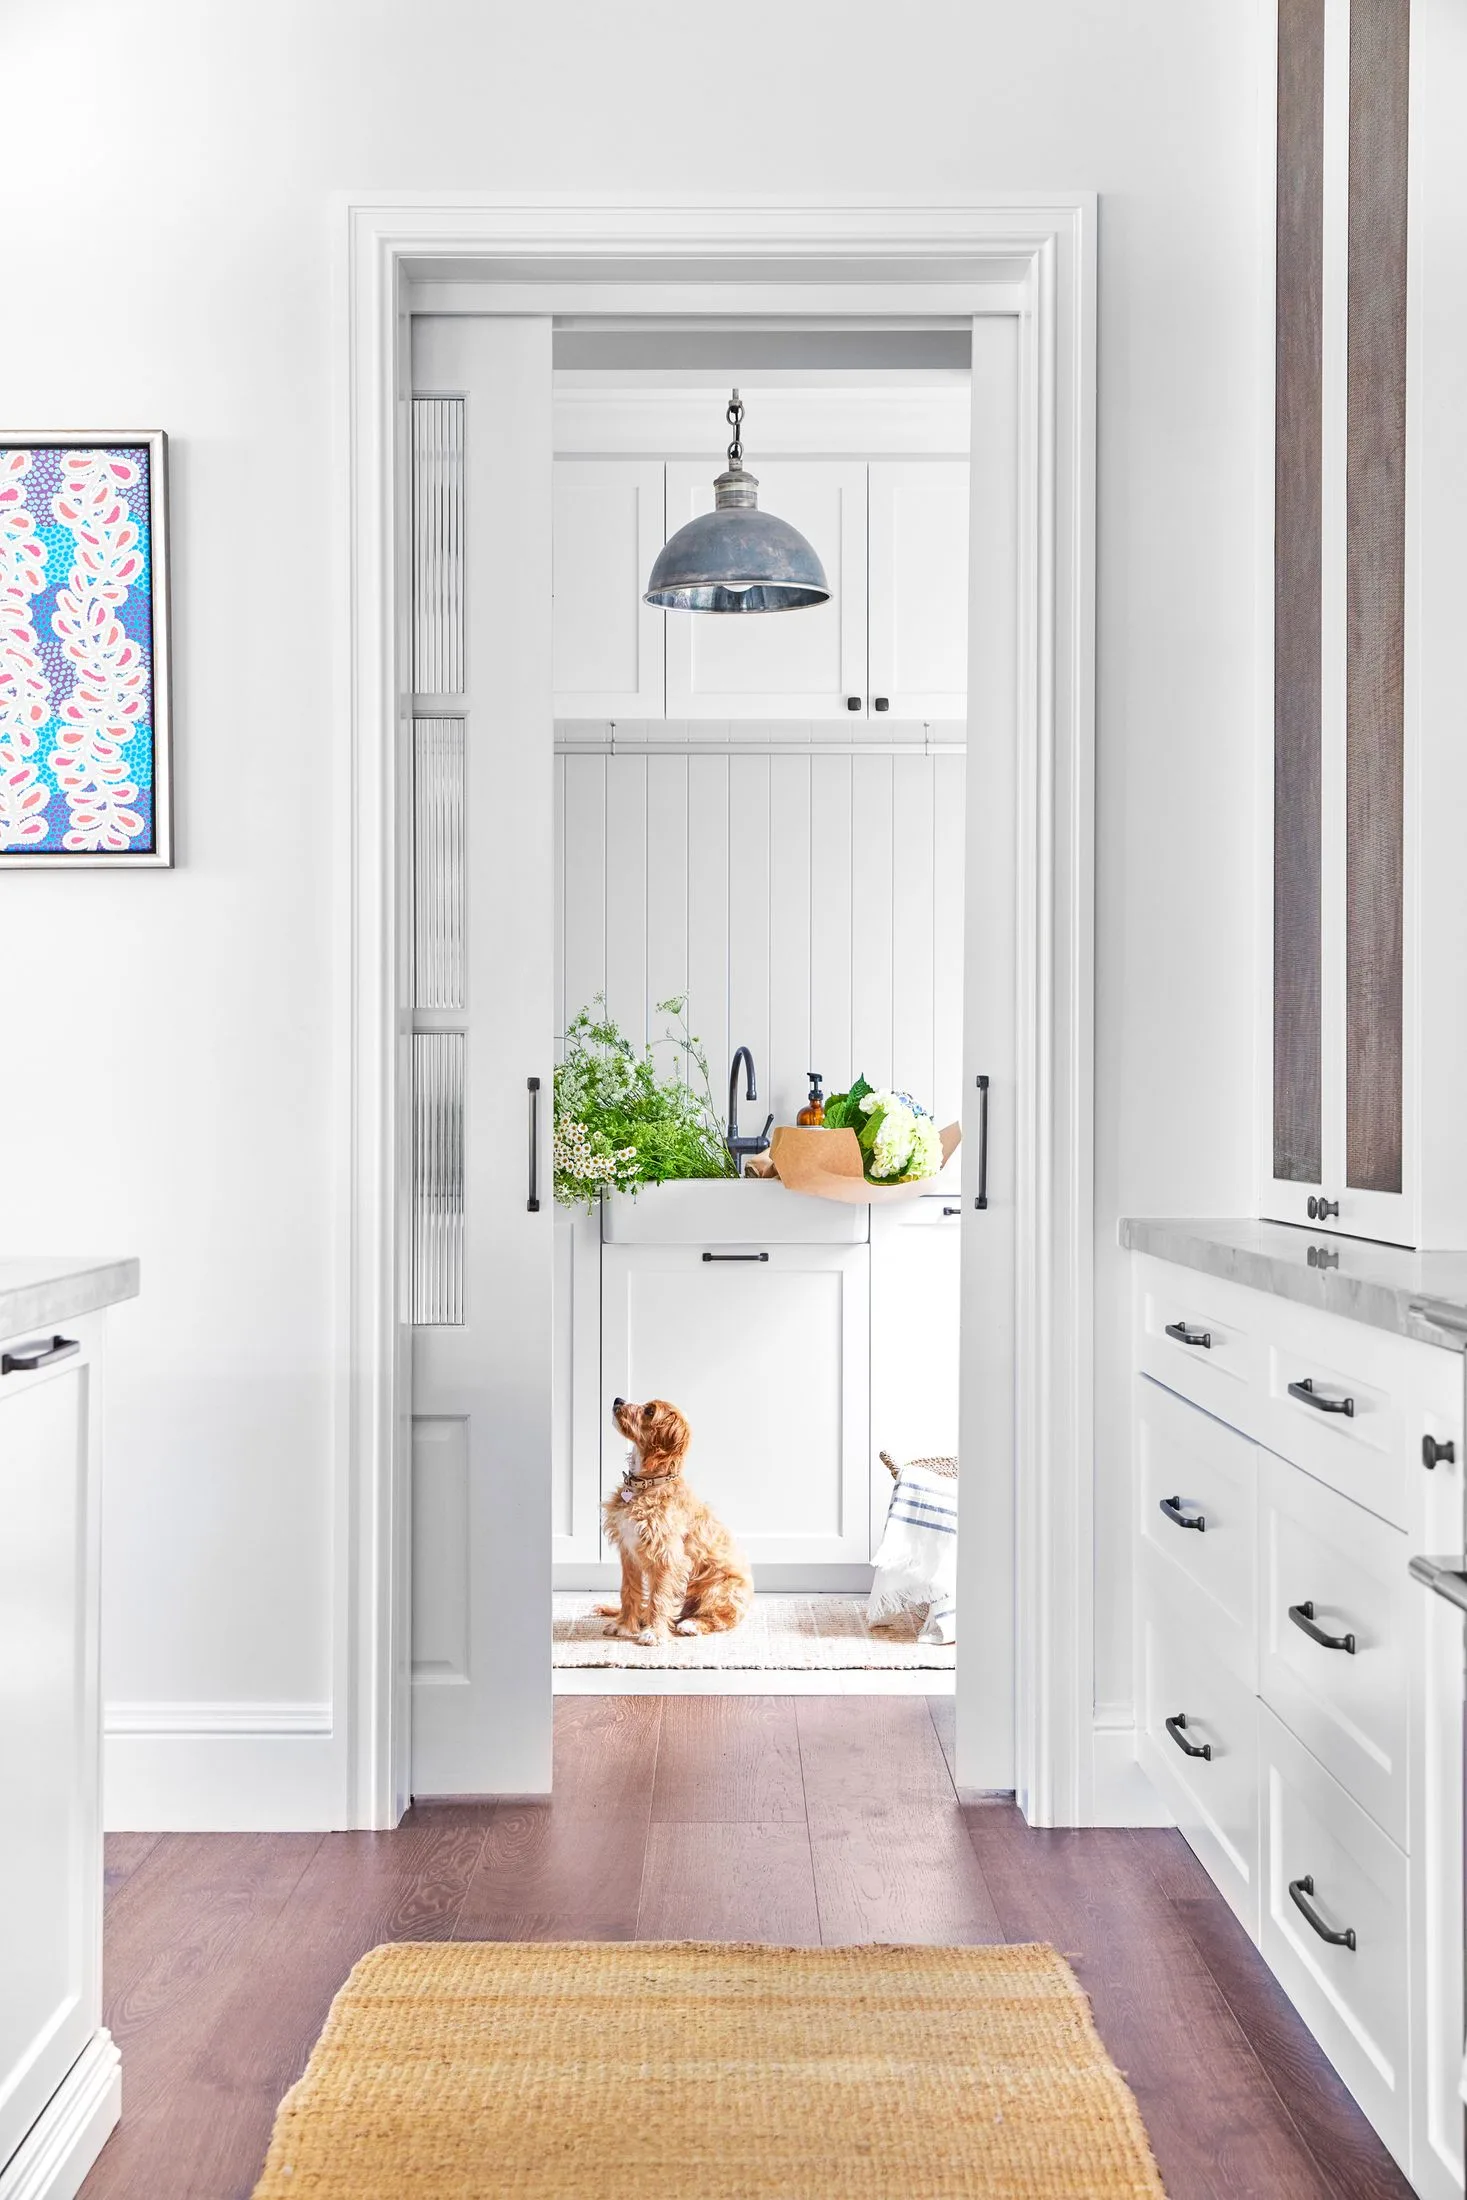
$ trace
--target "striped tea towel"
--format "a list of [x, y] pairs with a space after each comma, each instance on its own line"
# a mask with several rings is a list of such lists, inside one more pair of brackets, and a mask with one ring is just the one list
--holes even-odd
[[868, 1624], [878, 1624], [914, 1607], [930, 1607], [919, 1639], [926, 1642], [952, 1643], [955, 1638], [955, 1582], [958, 1488], [956, 1480], [912, 1463], [902, 1468], [892, 1494], [885, 1531], [874, 1561], [874, 1576], [866, 1613]]

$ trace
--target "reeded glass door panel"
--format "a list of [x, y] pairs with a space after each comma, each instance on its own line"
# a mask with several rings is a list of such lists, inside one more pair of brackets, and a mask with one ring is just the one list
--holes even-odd
[[414, 1007], [418, 1009], [461, 1009], [464, 1005], [463, 928], [464, 725], [462, 719], [417, 718], [413, 725], [413, 914]]
[[1279, 0], [1275, 486], [1275, 608], [1273, 1174], [1280, 1181], [1318, 1184], [1322, 1175], [1322, 1028], [1321, 577], [1324, 0]]
[[1345, 1057], [1346, 1183], [1354, 1189], [1399, 1194], [1403, 1181], [1403, 1015], [1405, 523], [1409, 0], [1375, 0], [1350, 10], [1348, 341], [1346, 408], [1346, 729], [1345, 828], [1346, 890]]

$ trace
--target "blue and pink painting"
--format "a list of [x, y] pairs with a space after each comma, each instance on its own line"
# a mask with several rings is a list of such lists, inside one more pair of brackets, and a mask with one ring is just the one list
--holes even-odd
[[158, 653], [162, 627], [155, 578], [161, 563], [163, 437], [153, 434], [133, 442], [0, 442], [0, 859], [167, 860], [167, 729]]

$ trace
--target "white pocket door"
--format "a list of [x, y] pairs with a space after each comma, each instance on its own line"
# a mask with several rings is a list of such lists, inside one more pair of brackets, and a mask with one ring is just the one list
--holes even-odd
[[[832, 594], [825, 605], [781, 613], [731, 615], [672, 612], [661, 614], [666, 623], [667, 711], [668, 719], [864, 720], [867, 712], [866, 644], [867, 588], [866, 503], [867, 469], [863, 463], [836, 459], [756, 460], [751, 467], [759, 483], [759, 507], [791, 523], [808, 539], [821, 559]], [[669, 537], [691, 518], [713, 509], [716, 462], [708, 460], [668, 465], [666, 519]]]
[[620, 1479], [627, 1447], [608, 1421], [613, 1396], [669, 1398], [687, 1415], [693, 1431], [686, 1473], [693, 1488], [714, 1507], [755, 1563], [864, 1562], [869, 1559], [869, 1250], [868, 1246], [664, 1247], [607, 1244], [603, 1249], [603, 1473], [608, 1489]]

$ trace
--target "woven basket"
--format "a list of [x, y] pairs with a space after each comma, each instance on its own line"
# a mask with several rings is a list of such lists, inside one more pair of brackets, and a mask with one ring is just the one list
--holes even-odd
[[956, 1456], [943, 1455], [914, 1458], [900, 1463], [884, 1450], [880, 1450], [879, 1456], [894, 1479], [899, 1477], [904, 1465], [920, 1468], [934, 1474], [953, 1479], [957, 1479], [958, 1463]]

